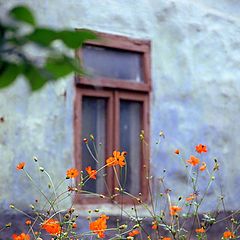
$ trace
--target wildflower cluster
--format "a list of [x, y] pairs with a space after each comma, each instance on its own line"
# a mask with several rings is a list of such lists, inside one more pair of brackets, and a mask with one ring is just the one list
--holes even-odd
[[[41, 189], [37, 189], [45, 198], [44, 209], [37, 209], [32, 204], [32, 209], [37, 217], [25, 220], [28, 231], [12, 234], [12, 240], [29, 240], [34, 239], [38, 240], [43, 239], [44, 234], [52, 237], [52, 239], [84, 239], [89, 236], [91, 240], [94, 236], [98, 238], [117, 239], [180, 240], [193, 239], [193, 235], [199, 240], [204, 240], [208, 239], [208, 233], [213, 225], [220, 221], [211, 213], [205, 213], [202, 217], [199, 214], [199, 209], [215, 177], [214, 174], [219, 168], [219, 162], [215, 159], [212, 171], [206, 161], [202, 161], [203, 155], [207, 153], [208, 149], [206, 145], [200, 144], [195, 147], [195, 154], [190, 155], [189, 159], [185, 159], [179, 149], [172, 151], [176, 154], [178, 161], [182, 162], [185, 168], [186, 176], [192, 189], [186, 196], [179, 196], [177, 201], [172, 198], [173, 191], [167, 187], [164, 177], [159, 178], [162, 191], [159, 193], [162, 209], [156, 209], [153, 202], [158, 202], [151, 193], [153, 190], [149, 180], [149, 198], [152, 205], [144, 202], [141, 198], [141, 192], [137, 197], [127, 192], [119, 178], [119, 174], [117, 170], [127, 167], [127, 152], [115, 150], [112, 155], [106, 158], [102, 166], [95, 165], [89, 166], [83, 169], [70, 168], [66, 170], [66, 175], [63, 181], [69, 181], [68, 186], [65, 192], [58, 195], [56, 190], [62, 183], [55, 187], [50, 175], [43, 167], [39, 166], [40, 172], [45, 173], [51, 184], [51, 189], [53, 189], [53, 194], [48, 198]], [[86, 193], [90, 196], [93, 195], [99, 197], [99, 199], [109, 199], [120, 208], [121, 208], [128, 218], [126, 222], [121, 225], [117, 224], [115, 228], [108, 228], [108, 222], [112, 218], [99, 210], [89, 211], [89, 214], [93, 212], [98, 215], [97, 218], [92, 216], [88, 216], [89, 226], [89, 232], [78, 232], [77, 220], [78, 216], [72, 206], [63, 212], [58, 206], [64, 196], [68, 197]], [[109, 195], [86, 191], [84, 187], [89, 180], [93, 181], [97, 181], [100, 176], [105, 173], [105, 169], [113, 168], [114, 177], [114, 181], [118, 184], [115, 188], [115, 195]], [[234, 216], [232, 213], [231, 218], [232, 224], [222, 231], [222, 239], [238, 239], [238, 222], [234, 220]], [[120, 193], [132, 199], [135, 216], [133, 216], [124, 210], [124, 206], [114, 199]], [[205, 192], [201, 192], [198, 187], [198, 180], [205, 171], [209, 177]], [[24, 173], [35, 186], [37, 185], [27, 169], [26, 162], [22, 162], [17, 165], [16, 169]], [[144, 219], [140, 219], [135, 204], [139, 204], [149, 212], [149, 216]], [[88, 139], [83, 139], [89, 151], [91, 151], [88, 145]], [[150, 230], [146, 228], [146, 222], [151, 222]], [[23, 212], [13, 205], [10, 205], [12, 209]], [[96, 162], [98, 162], [97, 156], [90, 152]], [[142, 133], [141, 133], [141, 141], [145, 139]], [[38, 160], [35, 157], [34, 161], [39, 164]], [[152, 179], [147, 174], [146, 179]], [[94, 137], [89, 137], [93, 141]], [[221, 201], [224, 204], [222, 196]]]

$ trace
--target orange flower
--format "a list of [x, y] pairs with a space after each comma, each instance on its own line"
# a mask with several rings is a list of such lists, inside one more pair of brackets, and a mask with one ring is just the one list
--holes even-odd
[[163, 237], [162, 240], [171, 240], [171, 238], [169, 237]]
[[30, 221], [29, 219], [25, 221], [26, 226], [27, 225], [31, 225], [31, 219]]
[[70, 186], [68, 186], [68, 191], [71, 192], [75, 192], [73, 191], [78, 192], [78, 189], [74, 187]]
[[14, 234], [12, 235], [12, 239], [15, 240], [30, 240], [30, 236], [28, 234], [22, 233], [20, 235]]
[[186, 161], [193, 166], [197, 166], [195, 165], [199, 164], [200, 160], [194, 156], [192, 155], [191, 155], [189, 160]]
[[113, 157], [109, 157], [106, 161], [107, 165], [109, 166], [113, 166], [120, 165], [118, 166], [122, 167], [126, 164], [125, 159], [125, 157], [127, 153], [125, 151], [121, 153], [118, 151], [114, 151], [113, 153]]
[[61, 232], [61, 227], [59, 221], [58, 221], [54, 219], [51, 218], [43, 222], [42, 227], [45, 230], [50, 234], [53, 235], [59, 235]]
[[176, 154], [180, 154], [180, 150], [178, 149], [176, 149], [174, 153]]
[[131, 237], [133, 237], [139, 234], [140, 234], [139, 230], [134, 230], [128, 233], [130, 234], [127, 234]]
[[96, 177], [97, 171], [92, 169], [91, 166], [89, 166], [84, 170], [86, 170], [89, 176], [89, 178], [96, 179]]
[[67, 170], [66, 174], [67, 178], [75, 178], [79, 175], [79, 171], [75, 168], [71, 168]]
[[236, 237], [234, 233], [230, 231], [225, 231], [223, 234], [223, 238], [226, 239], [231, 239]]
[[72, 226], [72, 228], [77, 228], [77, 223], [73, 223]]
[[187, 200], [188, 202], [192, 201], [196, 198], [196, 194], [194, 193], [193, 193], [189, 195], [190, 196], [186, 198], [186, 202]]
[[197, 152], [201, 154], [201, 153], [205, 152], [206, 154], [207, 150], [207, 146], [202, 144], [200, 144], [195, 147], [195, 148]]
[[17, 165], [16, 169], [19, 170], [23, 170], [25, 166], [25, 162], [21, 162]]
[[92, 222], [90, 222], [89, 227], [90, 230], [94, 232], [94, 233], [98, 235], [99, 238], [103, 238], [105, 237], [104, 233], [107, 228], [107, 225], [106, 220], [110, 218], [103, 214], [99, 217], [99, 218]]
[[205, 233], [205, 229], [202, 227], [200, 228], [195, 229], [196, 233]]
[[201, 171], [207, 170], [206, 169], [207, 166], [205, 162], [202, 162], [201, 166], [199, 168], [200, 172]]
[[178, 214], [178, 212], [179, 212], [183, 209], [181, 207], [175, 206], [171, 206], [170, 209], [170, 215], [173, 216]]
[[152, 224], [152, 229], [155, 230], [159, 227], [158, 226], [156, 222]]

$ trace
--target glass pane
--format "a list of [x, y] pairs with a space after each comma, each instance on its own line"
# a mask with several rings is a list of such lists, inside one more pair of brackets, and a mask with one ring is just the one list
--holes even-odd
[[127, 151], [127, 155], [126, 159], [127, 163], [127, 166], [121, 169], [121, 174], [120, 179], [121, 183], [126, 190], [132, 194], [137, 195], [140, 190], [140, 181], [141, 171], [140, 173], [141, 165], [140, 167], [141, 161], [141, 149], [139, 137], [139, 134], [141, 130], [141, 123], [142, 115], [141, 117], [142, 109], [142, 103], [138, 102], [122, 100], [120, 103], [120, 141], [121, 151]]
[[[83, 138], [88, 138], [91, 133], [94, 137], [95, 148], [93, 142], [89, 140], [89, 146], [95, 157], [97, 151], [97, 158], [98, 162], [95, 161], [88, 150], [84, 141], [82, 144], [82, 168], [86, 176], [85, 168], [90, 166], [94, 169], [98, 169], [104, 165], [105, 157], [106, 157], [105, 150], [104, 146], [106, 146], [106, 124], [107, 104], [107, 100], [103, 98], [83, 97], [82, 114], [83, 112], [82, 127], [82, 134]], [[90, 178], [82, 189], [91, 192], [103, 194], [104, 192], [104, 172], [103, 170], [98, 173], [96, 180]]]
[[83, 49], [83, 65], [87, 70], [90, 75], [94, 77], [104, 77], [111, 78], [119, 80], [125, 80], [139, 82], [143, 82], [143, 77], [141, 65], [142, 54], [141, 53], [122, 50], [118, 50], [111, 48], [98, 47], [87, 45]]

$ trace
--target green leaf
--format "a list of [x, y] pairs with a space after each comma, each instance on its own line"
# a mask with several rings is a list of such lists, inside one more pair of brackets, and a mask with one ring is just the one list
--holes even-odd
[[88, 30], [70, 31], [72, 30], [64, 30], [59, 32], [58, 33], [58, 38], [62, 40], [67, 47], [74, 49], [76, 49], [82, 46], [83, 43], [88, 40], [96, 40], [97, 38], [97, 36], [92, 32]]
[[20, 67], [17, 65], [10, 63], [3, 63], [0, 67], [0, 88], [3, 88], [8, 86], [13, 83], [19, 74], [20, 72]]
[[75, 71], [79, 72], [79, 70], [82, 74], [82, 70], [78, 66], [76, 60], [70, 58], [66, 56], [62, 56], [58, 57], [49, 57], [46, 62], [45, 67], [45, 68], [50, 74], [52, 79], [57, 79], [65, 76]]
[[30, 40], [38, 44], [45, 46], [49, 46], [52, 42], [53, 41], [57, 38], [57, 34], [56, 31], [46, 28], [36, 28], [32, 33], [27, 36], [26, 37]]
[[27, 23], [33, 26], [37, 23], [36, 22], [33, 14], [29, 8], [25, 6], [21, 5], [20, 5], [11, 9], [9, 13], [10, 16], [19, 21]]
[[10, 25], [5, 23], [4, 24], [0, 22], [0, 49], [1, 47], [3, 48], [2, 44], [3, 45], [6, 44], [9, 39], [9, 37], [7, 41], [6, 42], [6, 38], [12, 35], [13, 34], [15, 34], [17, 30], [17, 27], [15, 26]]
[[22, 37], [14, 37], [10, 38], [7, 40], [9, 44], [13, 44], [19, 47], [23, 46], [24, 45], [29, 43], [29, 39], [25, 38], [25, 36], [20, 36]]
[[48, 78], [44, 72], [44, 70], [36, 67], [37, 66], [32, 65], [28, 65], [25, 70], [24, 73], [25, 76], [29, 82], [30, 86], [32, 91], [34, 91], [38, 90], [43, 87], [48, 80]]
[[6, 32], [6, 27], [5, 26], [1, 24], [1, 21], [0, 24], [0, 44], [2, 42], [5, 36]]

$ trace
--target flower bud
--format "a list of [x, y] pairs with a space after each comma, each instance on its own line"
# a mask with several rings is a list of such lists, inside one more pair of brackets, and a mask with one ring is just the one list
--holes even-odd
[[120, 230], [123, 230], [127, 228], [127, 225], [125, 224], [121, 225], [119, 227]]
[[94, 137], [93, 134], [90, 134], [90, 138], [93, 142], [94, 141]]
[[44, 168], [43, 167], [39, 167], [39, 170], [42, 172], [44, 172]]
[[7, 228], [10, 228], [12, 225], [11, 221], [10, 223], [5, 224], [6, 229]]
[[133, 229], [139, 228], [140, 226], [141, 225], [137, 224], [133, 226]]
[[75, 210], [74, 208], [70, 208], [68, 212], [70, 213], [68, 214], [72, 214]]
[[33, 211], [35, 209], [34, 205], [31, 204], [30, 207]]
[[70, 218], [70, 213], [69, 215], [68, 213], [64, 215], [64, 219], [67, 220], [71, 219]]

